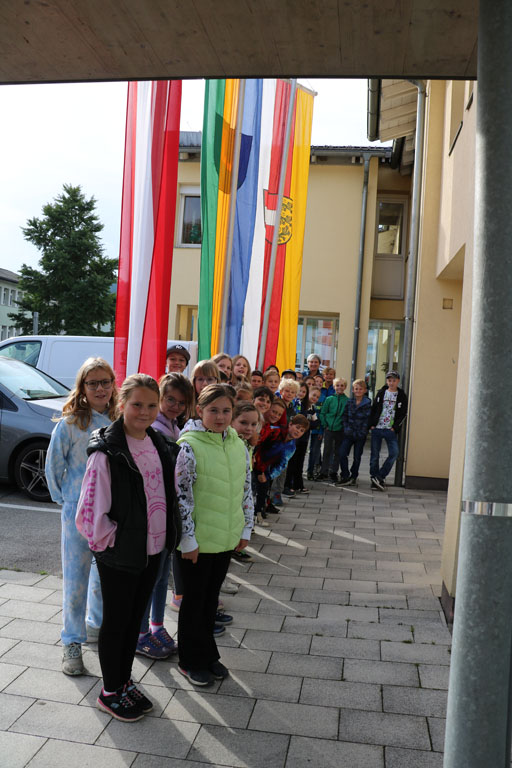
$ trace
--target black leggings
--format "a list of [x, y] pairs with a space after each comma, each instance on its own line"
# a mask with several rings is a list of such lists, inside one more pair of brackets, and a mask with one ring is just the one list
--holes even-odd
[[220, 659], [213, 633], [220, 588], [228, 570], [231, 552], [209, 553], [200, 553], [195, 564], [190, 560], [183, 558], [178, 551], [184, 591], [178, 619], [178, 645], [180, 666], [185, 669], [205, 670], [215, 661]]
[[131, 573], [110, 567], [97, 560], [103, 601], [103, 619], [99, 634], [98, 645], [99, 658], [105, 690], [112, 692], [124, 685], [130, 678], [142, 618], [155, 583], [161, 556], [161, 554], [148, 556], [147, 567], [140, 573]]

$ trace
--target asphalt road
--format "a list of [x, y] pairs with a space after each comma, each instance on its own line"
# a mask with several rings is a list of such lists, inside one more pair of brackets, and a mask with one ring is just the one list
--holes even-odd
[[39, 573], [41, 572], [61, 576], [60, 537], [60, 508], [57, 504], [36, 502], [19, 492], [16, 486], [1, 484], [0, 489], [0, 568]]

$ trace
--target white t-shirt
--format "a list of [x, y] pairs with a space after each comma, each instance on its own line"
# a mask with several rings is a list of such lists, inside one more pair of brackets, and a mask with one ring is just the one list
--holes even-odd
[[391, 392], [387, 389], [384, 394], [382, 411], [377, 426], [378, 429], [389, 429], [393, 428], [398, 392], [399, 391]]

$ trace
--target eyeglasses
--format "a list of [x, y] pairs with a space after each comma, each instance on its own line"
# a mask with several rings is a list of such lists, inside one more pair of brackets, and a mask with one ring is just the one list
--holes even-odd
[[94, 380], [86, 381], [84, 382], [87, 387], [92, 390], [97, 390], [99, 386], [103, 389], [108, 389], [112, 387], [113, 383], [113, 379], [105, 379], [98, 381]]
[[186, 406], [186, 401], [178, 400], [171, 396], [167, 396], [163, 399], [168, 403], [169, 406], [173, 407], [177, 406], [181, 408], [187, 407]]

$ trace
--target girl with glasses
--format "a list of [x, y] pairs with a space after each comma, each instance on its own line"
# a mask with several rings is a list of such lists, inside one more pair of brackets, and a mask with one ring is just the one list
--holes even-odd
[[114, 371], [104, 359], [97, 357], [87, 359], [77, 373], [75, 386], [71, 391], [63, 408], [62, 416], [52, 433], [47, 455], [45, 472], [49, 490], [54, 502], [62, 505], [61, 520], [61, 548], [63, 579], [63, 628], [61, 634], [63, 649], [62, 671], [68, 675], [79, 675], [84, 673], [81, 643], [96, 641], [102, 619], [102, 606], [98, 575], [95, 563], [91, 567], [92, 555], [86, 542], [76, 529], [75, 522], [76, 511], [87, 460], [87, 445], [92, 432], [98, 428], [107, 426], [116, 418], [117, 404], [117, 393]]

